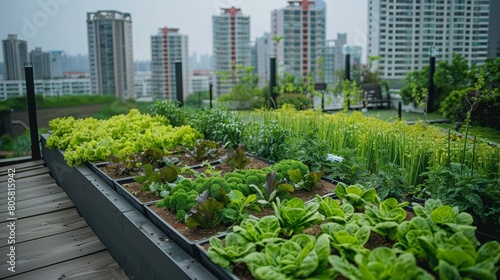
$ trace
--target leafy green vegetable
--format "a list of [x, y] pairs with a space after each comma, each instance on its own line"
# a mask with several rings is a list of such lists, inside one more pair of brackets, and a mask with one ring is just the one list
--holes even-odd
[[411, 253], [415, 255], [419, 258], [425, 258], [425, 252], [418, 242], [418, 238], [427, 236], [432, 238], [433, 234], [431, 227], [426, 219], [416, 216], [409, 221], [405, 221], [398, 225], [396, 237], [398, 241], [393, 247], [396, 252], [407, 252]]
[[145, 164], [144, 167], [145, 174], [140, 176], [135, 177], [134, 180], [138, 182], [143, 184], [141, 188], [143, 191], [148, 189], [150, 184], [154, 182], [163, 184], [166, 183], [171, 183], [177, 180], [180, 170], [177, 166], [165, 166], [157, 170], [150, 164]]
[[425, 203], [424, 207], [417, 203], [413, 203], [413, 207], [415, 214], [428, 220], [434, 232], [438, 231], [440, 229], [444, 229], [450, 234], [458, 232], [461, 232], [467, 236], [475, 246], [480, 245], [475, 236], [475, 231], [476, 227], [472, 226], [473, 220], [472, 216], [467, 213], [459, 211], [458, 207], [452, 207], [447, 205], [443, 205], [439, 199], [428, 199]]
[[240, 225], [235, 225], [233, 228], [233, 232], [238, 233], [245, 237], [248, 240], [254, 242], [257, 246], [264, 247], [268, 243], [276, 243], [280, 241], [279, 235], [281, 231], [280, 223], [276, 216], [265, 216], [258, 220], [252, 219], [246, 219], [241, 222]]
[[293, 192], [294, 190], [293, 186], [289, 185], [284, 181], [278, 181], [276, 173], [272, 172], [266, 175], [266, 183], [262, 187], [262, 188], [254, 184], [249, 185], [256, 193], [258, 197], [257, 203], [258, 202], [264, 205], [269, 204], [275, 200], [279, 194], [287, 193], [289, 192]]
[[229, 155], [225, 161], [225, 163], [233, 169], [233, 170], [238, 169], [243, 169], [250, 163], [250, 159], [246, 156], [245, 149], [245, 145], [240, 144], [236, 150]]
[[253, 252], [244, 257], [237, 260], [236, 261], [245, 263], [254, 277], [257, 279], [332, 279], [336, 275], [332, 268], [328, 268], [328, 257], [330, 253], [329, 239], [328, 235], [323, 234], [317, 237], [304, 234], [293, 235], [291, 239], [279, 244], [268, 243], [262, 252]]
[[366, 254], [357, 254], [355, 257], [356, 266], [350, 263], [345, 259], [335, 255], [329, 256], [329, 261], [333, 268], [349, 279], [359, 280], [370, 279], [417, 279], [430, 280], [435, 278], [422, 268], [417, 266], [415, 257], [409, 253], [404, 253], [396, 257], [396, 253], [387, 247], [378, 247]]
[[255, 206], [256, 197], [255, 193], [246, 197], [238, 190], [231, 190], [227, 195], [231, 201], [229, 203], [223, 211], [224, 221], [230, 223], [235, 223], [239, 222], [244, 219], [248, 218], [249, 214], [247, 209], [251, 208], [255, 210], [260, 210], [256, 204]]
[[186, 148], [184, 148], [184, 150], [188, 156], [189, 156], [195, 160], [195, 161], [200, 162], [205, 159], [212, 158], [218, 153], [217, 144], [213, 141], [212, 141], [205, 139], [197, 139], [193, 148], [192, 149]]
[[322, 232], [328, 234], [331, 238], [331, 243], [334, 248], [337, 249], [342, 257], [348, 259], [352, 261], [357, 253], [366, 254], [370, 251], [363, 246], [368, 242], [370, 235], [370, 227], [365, 225], [360, 227], [360, 226], [353, 222], [351, 222], [344, 226], [336, 223], [327, 223], [320, 225]]
[[241, 235], [236, 233], [229, 233], [225, 238], [225, 246], [219, 238], [215, 237], [211, 237], [209, 241], [210, 243], [210, 247], [207, 253], [210, 259], [216, 264], [224, 268], [228, 268], [234, 260], [240, 258], [244, 257], [250, 253], [256, 251], [256, 245], [246, 239]]
[[205, 229], [210, 229], [214, 228], [219, 225], [223, 218], [222, 214], [223, 204], [212, 197], [208, 197], [209, 195], [207, 191], [206, 191], [197, 198], [198, 204], [190, 210], [186, 219], [186, 227], [197, 227], [199, 226]]
[[311, 172], [304, 174], [301, 173], [300, 169], [293, 169], [287, 171], [288, 175], [290, 179], [294, 184], [296, 190], [304, 189], [311, 192], [315, 188], [317, 184], [321, 179], [322, 175], [324, 174], [324, 170], [316, 172]]
[[298, 169], [301, 175], [301, 176], [309, 173], [309, 169], [307, 165], [306, 165], [300, 161], [291, 159], [285, 159], [275, 163], [272, 167], [272, 169], [276, 172], [279, 179], [280, 180], [286, 179], [285, 180], [291, 181], [290, 176], [288, 173], [289, 170], [293, 170]]
[[301, 233], [305, 229], [315, 224], [318, 224], [324, 219], [318, 211], [319, 205], [320, 204], [313, 202], [306, 204], [299, 198], [293, 198], [289, 200], [285, 199], [282, 203], [278, 197], [272, 204], [276, 216], [280, 222], [282, 233], [286, 236], [290, 236], [297, 233]]
[[491, 241], [484, 244], [476, 251], [475, 246], [471, 240], [462, 232], [457, 232], [448, 237], [447, 231], [440, 230], [432, 236], [419, 237], [418, 242], [425, 252], [431, 268], [438, 273], [441, 279], [496, 279], [496, 273], [499, 268], [497, 265], [500, 259], [500, 243], [496, 241]]
[[346, 203], [352, 204], [355, 209], [363, 209], [366, 204], [374, 204], [379, 202], [379, 198], [375, 189], [373, 188], [366, 189], [365, 187], [359, 184], [347, 186], [347, 185], [343, 183], [338, 183], [335, 189], [335, 194]]
[[348, 220], [354, 213], [354, 207], [350, 204], [345, 203], [340, 206], [339, 202], [330, 197], [323, 198], [316, 194], [316, 200], [319, 205], [318, 212], [323, 215], [328, 222], [333, 222], [341, 224], [346, 224]]
[[387, 236], [390, 240], [396, 240], [397, 229], [398, 225], [406, 219], [406, 211], [402, 208], [408, 205], [408, 202], [399, 203], [395, 198], [388, 198], [380, 203], [378, 206], [368, 205], [365, 206], [365, 213], [356, 213], [354, 219], [361, 225], [367, 225], [371, 227], [371, 230], [383, 236]]

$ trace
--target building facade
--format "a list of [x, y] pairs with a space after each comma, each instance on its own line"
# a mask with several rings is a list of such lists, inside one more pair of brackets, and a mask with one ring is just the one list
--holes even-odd
[[[69, 79], [38, 80], [34, 80], [35, 94], [44, 96], [45, 97], [54, 97], [66, 95], [88, 95], [92, 94], [91, 81], [89, 78], [73, 78]], [[5, 80], [0, 82], [0, 102], [9, 98], [24, 96], [26, 93], [26, 82], [23, 80]]]
[[400, 80], [405, 77], [407, 73], [420, 70], [429, 64], [430, 51], [432, 47], [438, 52], [437, 61], [452, 61], [454, 53], [459, 54], [468, 61], [469, 65], [484, 63], [487, 58], [498, 56], [500, 48], [500, 20], [498, 16], [500, 12], [500, 1], [486, 0], [446, 0], [369, 0], [368, 13], [368, 55], [382, 57], [378, 62], [384, 79], [393, 80]]
[[279, 72], [284, 71], [295, 76], [297, 80], [303, 80], [306, 76], [311, 76], [317, 80], [321, 71], [318, 59], [323, 56], [324, 47], [326, 42], [326, 3], [322, 0], [311, 1], [307, 0], [290, 0], [287, 7], [279, 10], [272, 11], [271, 21], [272, 29], [271, 36], [274, 38], [282, 38], [279, 43], [275, 41], [273, 42], [272, 55], [278, 58]]
[[256, 51], [256, 72], [258, 76], [259, 80], [258, 86], [261, 88], [267, 86], [270, 78], [270, 59], [271, 55], [272, 41], [271, 34], [266, 32], [260, 37], [256, 39], [255, 47]]
[[159, 29], [158, 35], [151, 35], [151, 50], [152, 58], [151, 62], [152, 74], [152, 88], [154, 97], [160, 99], [177, 99], [176, 76], [176, 63], [181, 62], [182, 66], [183, 96], [184, 100], [188, 96], [189, 92], [189, 70], [188, 37], [179, 33], [179, 28], [169, 28], [165, 27]]
[[240, 9], [234, 7], [221, 10], [221, 14], [212, 17], [213, 31], [213, 43], [214, 69], [216, 73], [216, 91], [219, 95], [229, 93], [233, 85], [238, 83], [244, 70], [238, 71], [239, 66], [251, 66], [252, 55], [250, 41], [250, 17], [243, 15]]
[[33, 50], [29, 52], [29, 60], [33, 68], [33, 75], [35, 80], [41, 79], [46, 80], [51, 79], [51, 61], [49, 52], [43, 52], [41, 47], [37, 47]]
[[335, 54], [334, 69], [334, 78], [335, 82], [339, 82], [344, 78], [339, 76], [339, 71], [345, 70], [345, 55], [343, 52], [343, 46], [347, 44], [347, 33], [339, 33], [338, 32], [337, 37], [334, 41], [335, 47], [334, 45], [335, 51], [334, 49]]
[[124, 99], [135, 98], [134, 87], [133, 59], [132, 40], [132, 23], [130, 14], [121, 12], [108, 10], [108, 11], [87, 12], [87, 23], [89, 54], [90, 69], [93, 93], [112, 95]]
[[193, 94], [199, 92], [209, 91], [210, 84], [214, 85], [214, 75], [212, 71], [208, 70], [193, 70], [191, 75], [190, 76], [190, 91], [189, 89], [190, 94]]
[[27, 42], [23, 40], [18, 39], [16, 34], [9, 34], [6, 40], [2, 40], [3, 55], [4, 67], [4, 73], [3, 75], [5, 80], [25, 80], [25, 71], [24, 67], [28, 65], [28, 51]]

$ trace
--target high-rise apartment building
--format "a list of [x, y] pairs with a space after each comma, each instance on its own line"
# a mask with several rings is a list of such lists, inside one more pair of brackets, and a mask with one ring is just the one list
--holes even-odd
[[345, 55], [343, 52], [343, 46], [347, 44], [347, 33], [339, 33], [338, 32], [337, 37], [334, 41], [334, 57], [335, 55], [334, 62], [334, 81], [335, 83], [340, 81], [344, 78], [339, 76], [339, 71], [344, 70], [345, 70]]
[[272, 36], [277, 37], [284, 36], [280, 42], [273, 42], [273, 50], [272, 54], [277, 57], [278, 64], [284, 66], [280, 68], [280, 72], [285, 71], [295, 76], [297, 80], [301, 80], [309, 75], [317, 79], [320, 72], [318, 59], [323, 56], [324, 47], [326, 42], [326, 6], [324, 0], [317, 0], [313, 1], [305, 0], [288, 0], [288, 6], [282, 9], [272, 11]]
[[41, 47], [37, 47], [33, 50], [29, 52], [29, 58], [30, 62], [33, 67], [33, 75], [35, 80], [46, 80], [51, 79], [51, 61], [49, 52], [43, 52]]
[[3, 55], [4, 67], [4, 80], [25, 80], [25, 71], [24, 67], [28, 64], [28, 51], [27, 42], [23, 40], [18, 39], [16, 34], [9, 34], [6, 40], [2, 40]]
[[500, 12], [500, 1], [487, 0], [368, 0], [368, 55], [382, 57], [378, 63], [383, 73], [383, 78], [396, 81], [402, 79], [408, 73], [419, 70], [429, 64], [431, 47], [439, 53], [435, 60], [451, 62], [454, 53], [459, 54], [467, 60], [469, 64], [482, 64], [489, 57], [496, 57], [500, 52], [500, 20], [498, 16]]
[[158, 35], [151, 35], [151, 49], [152, 59], [151, 63], [152, 73], [152, 83], [153, 97], [161, 99], [177, 99], [176, 80], [176, 62], [181, 62], [182, 66], [183, 87], [183, 97], [186, 98], [189, 93], [189, 83], [188, 38], [186, 35], [180, 34], [178, 28], [169, 28], [165, 27], [159, 29]]
[[133, 57], [132, 44], [132, 23], [130, 14], [109, 10], [107, 11], [87, 12], [87, 24], [91, 80], [93, 93], [104, 94], [106, 95], [111, 94], [124, 99], [131, 98], [135, 98], [134, 89]]
[[243, 15], [240, 9], [232, 7], [226, 9], [222, 9], [221, 14], [212, 17], [213, 29], [213, 44], [214, 66], [215, 72], [224, 72], [225, 75], [218, 74], [216, 77], [216, 91], [220, 94], [229, 93], [233, 85], [238, 83], [244, 70], [238, 72], [238, 66], [251, 66], [251, 62], [252, 58], [250, 40], [250, 17]]
[[272, 39], [270, 33], [266, 32], [262, 36], [257, 38], [255, 43], [256, 59], [256, 66], [255, 64], [257, 74], [259, 79], [258, 86], [262, 88], [268, 85], [268, 82], [270, 78], [270, 59], [271, 55], [270, 55], [272, 44]]

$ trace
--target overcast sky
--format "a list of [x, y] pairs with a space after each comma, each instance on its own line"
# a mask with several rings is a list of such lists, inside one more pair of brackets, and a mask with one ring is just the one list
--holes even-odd
[[[134, 60], [150, 60], [150, 36], [156, 33], [159, 27], [180, 28], [181, 33], [188, 35], [189, 43], [189, 53], [212, 53], [212, 28], [211, 17], [220, 13], [221, 8], [233, 6], [241, 8], [243, 13], [250, 16], [251, 24], [251, 41], [262, 34], [270, 31], [270, 15], [272, 10], [283, 8], [288, 4], [286, 0], [132, 0], [0, 0], [0, 39], [6, 39], [8, 34], [16, 34], [20, 37], [27, 40], [29, 50], [40, 47], [44, 50], [62, 50], [74, 54], [88, 54], [86, 22], [86, 13], [101, 10], [114, 10], [131, 13], [133, 29], [133, 36]], [[367, 0], [326, 0], [327, 12], [327, 39], [335, 39], [338, 33], [347, 32], [349, 44], [362, 46], [366, 51]], [[365, 52], [362, 57], [367, 57]], [[0, 55], [2, 61], [4, 55]]]

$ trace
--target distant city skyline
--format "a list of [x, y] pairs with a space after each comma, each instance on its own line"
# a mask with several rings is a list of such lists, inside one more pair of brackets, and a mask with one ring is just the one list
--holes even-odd
[[[16, 34], [21, 38], [27, 40], [29, 51], [39, 46], [46, 50], [61, 50], [73, 55], [88, 54], [88, 46], [86, 31], [86, 13], [99, 10], [115, 10], [132, 14], [132, 20], [134, 61], [151, 60], [151, 53], [150, 36], [156, 33], [158, 27], [165, 26], [173, 28], [180, 28], [180, 32], [188, 36], [189, 44], [189, 54], [212, 54], [212, 16], [220, 13], [220, 9], [233, 6], [241, 8], [243, 13], [250, 16], [251, 26], [251, 40], [254, 41], [266, 32], [271, 32], [271, 12], [275, 9], [281, 9], [287, 5], [287, 0], [184, 0], [180, 2], [153, 0], [142, 1], [92, 0], [85, 1], [69, 0], [1, 0], [0, 5], [0, 38], [5, 39], [10, 34]], [[327, 39], [335, 39], [338, 33], [348, 33], [348, 44], [361, 45], [366, 51], [366, 44], [367, 0], [326, 0], [327, 12]]]

